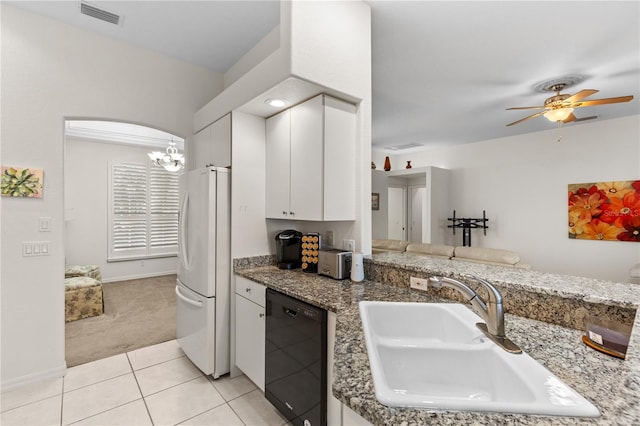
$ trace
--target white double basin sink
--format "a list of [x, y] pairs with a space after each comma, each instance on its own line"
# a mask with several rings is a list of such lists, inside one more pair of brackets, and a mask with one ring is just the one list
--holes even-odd
[[539, 415], [595, 417], [601, 415], [596, 407], [524, 352], [519, 354], [508, 353], [486, 337], [474, 324], [483, 321], [465, 305], [452, 303], [418, 303], [362, 301], [359, 306], [377, 399], [383, 404], [392, 407], [407, 407], [440, 410], [516, 413]]

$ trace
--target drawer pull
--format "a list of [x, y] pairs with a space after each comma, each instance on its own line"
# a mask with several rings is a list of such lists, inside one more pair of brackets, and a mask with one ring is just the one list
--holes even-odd
[[250, 293], [251, 292], [251, 288], [247, 288], [246, 287], [245, 292]]
[[259, 318], [262, 318], [266, 315], [264, 313], [260, 313], [259, 316]]

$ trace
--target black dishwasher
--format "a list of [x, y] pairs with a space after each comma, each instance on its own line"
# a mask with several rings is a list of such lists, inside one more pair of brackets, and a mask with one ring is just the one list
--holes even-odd
[[267, 288], [266, 295], [265, 383], [265, 397], [295, 426], [325, 426], [327, 407], [327, 311]]

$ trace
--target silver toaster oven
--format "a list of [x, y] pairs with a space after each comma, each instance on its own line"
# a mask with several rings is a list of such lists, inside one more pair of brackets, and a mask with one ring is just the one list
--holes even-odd
[[320, 250], [318, 258], [318, 274], [328, 276], [335, 279], [344, 279], [349, 278], [350, 274], [352, 253], [353, 252], [335, 249], [328, 249], [324, 250]]

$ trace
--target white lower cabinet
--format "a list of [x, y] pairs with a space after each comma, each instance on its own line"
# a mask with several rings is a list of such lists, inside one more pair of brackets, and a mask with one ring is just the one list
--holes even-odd
[[236, 325], [235, 356], [237, 367], [264, 392], [265, 376], [265, 287], [245, 278], [236, 276], [235, 313]]

